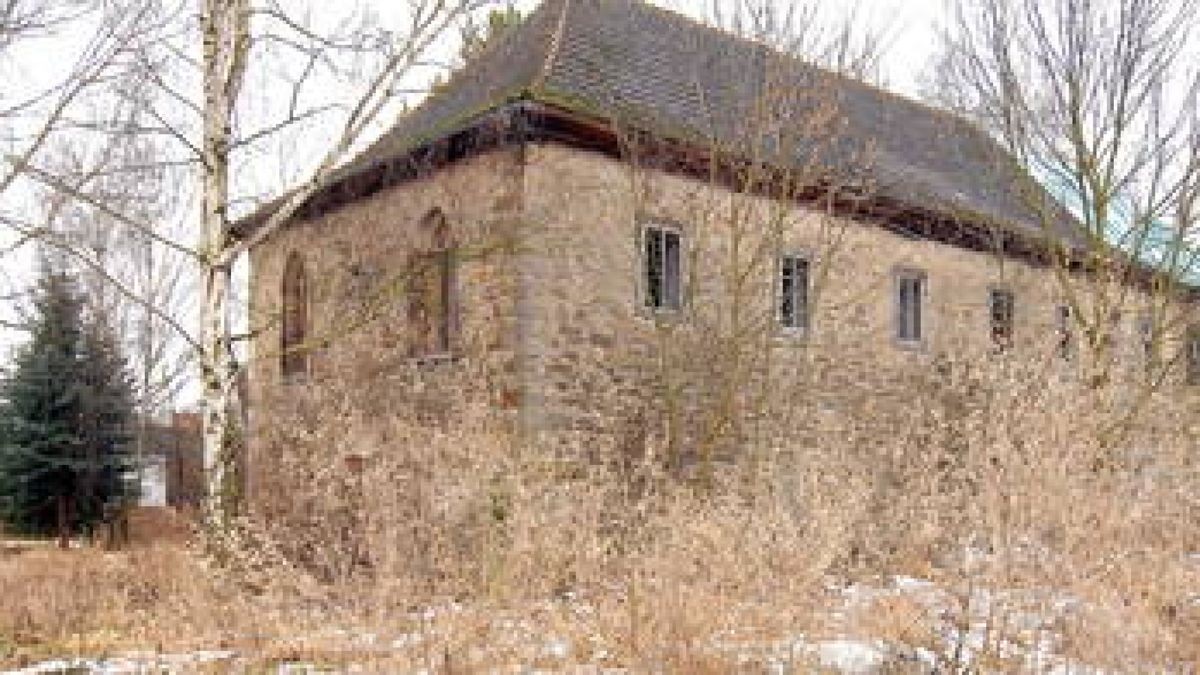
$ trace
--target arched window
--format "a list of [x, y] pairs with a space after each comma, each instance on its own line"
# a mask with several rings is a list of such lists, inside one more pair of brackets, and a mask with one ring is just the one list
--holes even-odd
[[288, 257], [284, 270], [282, 284], [281, 368], [283, 377], [289, 379], [306, 377], [309, 370], [307, 343], [309, 336], [309, 315], [308, 282], [303, 260], [298, 253], [293, 253]]
[[435, 209], [421, 221], [419, 236], [426, 245], [413, 256], [410, 276], [408, 309], [410, 354], [415, 357], [446, 355], [452, 352], [455, 315], [455, 289], [454, 248], [449, 226], [443, 213]]

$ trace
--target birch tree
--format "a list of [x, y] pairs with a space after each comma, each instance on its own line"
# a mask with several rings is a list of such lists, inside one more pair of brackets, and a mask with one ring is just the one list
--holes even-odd
[[263, 223], [246, 238], [234, 239], [231, 232], [230, 165], [234, 142], [235, 113], [253, 50], [252, 16], [284, 23], [315, 44], [336, 50], [336, 44], [286, 16], [277, 4], [255, 10], [249, 0], [205, 0], [201, 17], [203, 79], [201, 207], [201, 259], [202, 289], [200, 355], [204, 410], [204, 443], [212, 511], [218, 520], [226, 516], [231, 499], [229, 473], [235, 462], [236, 421], [232, 419], [240, 366], [233, 349], [234, 333], [231, 323], [232, 271], [235, 261], [285, 223], [305, 201], [327, 183], [333, 171], [377, 121], [411, 70], [416, 67], [435, 41], [484, 2], [477, 0], [410, 0], [407, 33], [392, 41], [387, 33], [378, 36], [382, 60], [316, 166], [300, 184], [285, 193], [274, 208], [262, 215]]
[[[329, 7], [316, 3], [283, 4], [274, 0], [131, 0], [121, 6], [153, 28], [153, 38], [143, 41], [121, 62], [129, 79], [110, 90], [116, 108], [133, 114], [90, 121], [102, 137], [154, 138], [161, 157], [149, 167], [128, 164], [110, 171], [166, 170], [195, 186], [196, 204], [178, 205], [191, 223], [191, 239], [168, 236], [156, 224], [114, 205], [91, 170], [69, 176], [20, 156], [10, 156], [10, 163], [31, 179], [69, 201], [90, 207], [186, 261], [197, 281], [196, 330], [185, 328], [192, 317], [180, 317], [109, 274], [108, 283], [183, 336], [197, 364], [203, 411], [203, 433], [211, 523], [220, 530], [227, 526], [238, 498], [233, 475], [240, 433], [238, 385], [243, 366], [236, 346], [247, 336], [237, 334], [234, 266], [251, 249], [286, 223], [301, 205], [328, 184], [334, 171], [385, 126], [408, 98], [420, 95], [437, 64], [440, 38], [455, 34], [461, 23], [490, 0], [408, 0], [386, 6], [386, 17], [369, 5], [355, 3]], [[75, 241], [53, 235], [47, 237], [90, 269], [103, 270], [102, 261]], [[257, 226], [245, 238], [233, 236], [232, 223], [253, 214]], [[40, 234], [34, 222], [21, 224], [30, 236]]]

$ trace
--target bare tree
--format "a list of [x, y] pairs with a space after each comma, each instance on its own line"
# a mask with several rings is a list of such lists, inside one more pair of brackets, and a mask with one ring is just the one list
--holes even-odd
[[[50, 2], [42, 0], [5, 0], [0, 6], [0, 65], [8, 79], [4, 92], [0, 94], [0, 123], [8, 157], [0, 174], [0, 195], [6, 195], [17, 180], [25, 163], [34, 161], [52, 138], [72, 126], [71, 117], [79, 104], [108, 81], [120, 65], [120, 61], [148, 26], [140, 12], [100, 2]], [[52, 38], [60, 41], [59, 48], [63, 57], [76, 59], [67, 68], [55, 71], [58, 76], [45, 79], [23, 77], [14, 64], [27, 51]]]
[[[887, 54], [895, 24], [892, 17], [872, 24], [862, 2], [828, 3], [816, 0], [705, 0], [704, 16], [712, 24], [741, 36], [764, 43], [786, 54], [793, 55], [813, 64], [865, 81], [878, 83], [884, 81], [883, 60]], [[696, 3], [676, 1], [675, 6], [690, 8]], [[837, 11], [830, 12], [830, 6], [837, 7]]]
[[[811, 358], [810, 328], [816, 316], [847, 309], [827, 294], [832, 270], [843, 262], [846, 221], [838, 210], [846, 199], [867, 199], [872, 192], [873, 143], [847, 134], [841, 89], [846, 75], [877, 73], [884, 46], [878, 35], [846, 18], [830, 42], [817, 21], [818, 2], [775, 3], [740, 0], [711, 5], [709, 22], [774, 48], [760, 61], [735, 41], [697, 42], [691, 75], [696, 92], [714, 91], [710, 67], [715, 61], [755, 82], [731, 99], [712, 100], [700, 94], [705, 103], [695, 145], [684, 158], [672, 138], [634, 128], [620, 130], [636, 213], [654, 213], [661, 194], [653, 187], [662, 168], [685, 164], [695, 168], [700, 187], [687, 200], [686, 234], [677, 264], [682, 268], [680, 289], [664, 288], [665, 297], [643, 297], [643, 313], [654, 321], [656, 338], [654, 382], [665, 428], [668, 465], [697, 460], [706, 472], [715, 458], [737, 453], [748, 455], [752, 475], [762, 453], [795, 444], [778, 435], [782, 429], [793, 435], [804, 414], [794, 394], [809, 390], [800, 380], [820, 377]], [[659, 244], [641, 239], [643, 258]]]
[[[1200, 217], [1200, 60], [1194, 54], [1199, 5], [1193, 0], [961, 0], [956, 2], [929, 80], [930, 97], [978, 120], [997, 138], [1010, 157], [998, 161], [1015, 162], [1027, 178], [1026, 199], [1053, 247], [1058, 290], [1084, 338], [1093, 384], [1110, 381], [1119, 318], [1136, 310], [1152, 388], [1165, 380], [1172, 364], [1185, 356], [1182, 348], [1158, 357], [1171, 344], [1178, 345], [1193, 312], [1189, 300], [1199, 272], [1196, 244]], [[1078, 225], [1066, 240], [1059, 206], [1044, 198], [1039, 182], [1069, 207]]]
[[[45, 213], [45, 204], [39, 203], [37, 192], [22, 176], [21, 167], [37, 160], [60, 138], [72, 132], [79, 116], [120, 70], [122, 58], [148, 27], [137, 12], [116, 3], [91, 0], [3, 0], [0, 4], [0, 77], [6, 82], [0, 94], [0, 229], [6, 236], [0, 239], [0, 258], [7, 258], [3, 278], [10, 305], [17, 307], [30, 281], [24, 271], [33, 266], [28, 245], [45, 231], [44, 223], [31, 223], [29, 213]], [[20, 321], [5, 323], [4, 329], [19, 330]], [[30, 66], [52, 59], [54, 68]]]
[[[204, 414], [204, 443], [213, 523], [225, 526], [238, 497], [233, 474], [239, 442], [238, 385], [242, 365], [237, 353], [236, 301], [234, 267], [244, 254], [287, 222], [301, 205], [328, 183], [339, 165], [360, 148], [409, 94], [420, 93], [427, 78], [421, 70], [436, 61], [435, 46], [474, 11], [489, 4], [488, 0], [411, 0], [388, 7], [391, 17], [386, 21], [367, 6], [285, 6], [273, 0], [202, 0], [197, 17], [190, 2], [139, 0], [124, 6], [154, 32], [121, 62], [129, 78], [110, 89], [120, 115], [91, 117], [80, 129], [109, 137], [156, 139], [159, 157], [148, 165], [194, 184], [199, 206], [179, 205], [184, 218], [192, 223], [191, 238], [179, 238], [107, 194], [100, 176], [149, 170], [139, 159], [96, 171], [96, 165], [67, 174], [18, 154], [9, 161], [30, 178], [78, 205], [84, 205], [127, 229], [131, 238], [147, 241], [186, 260], [198, 280], [198, 331], [187, 330], [181, 319], [160, 307], [147, 289], [136, 289], [106, 271], [105, 262], [75, 239], [40, 230], [36, 223], [9, 221], [10, 226], [63, 247], [120, 293], [183, 337], [199, 368]], [[276, 173], [263, 169], [264, 157], [285, 146], [292, 150]], [[256, 225], [248, 236], [235, 237], [232, 223], [253, 212]], [[294, 152], [300, 138], [308, 152]]]
[[[176, 204], [187, 201], [187, 187], [176, 182], [174, 174], [158, 165], [159, 142], [137, 135], [131, 137], [113, 136], [101, 147], [77, 147], [63, 142], [47, 153], [47, 168], [58, 176], [77, 176], [90, 172], [95, 191], [106, 196], [106, 209], [60, 198], [51, 190], [42, 189], [42, 202], [52, 209], [41, 219], [64, 239], [74, 242], [102, 266], [102, 270], [85, 266], [77, 272], [84, 293], [120, 341], [135, 380], [136, 406], [140, 416], [135, 447], [140, 466], [148, 450], [153, 422], [176, 408], [177, 398], [192, 379], [194, 363], [184, 340], [157, 313], [170, 314], [180, 325], [190, 322], [189, 301], [194, 295], [186, 259], [161, 244], [155, 239], [182, 240], [186, 228]], [[115, 210], [156, 228], [153, 233], [127, 227], [109, 214]], [[143, 303], [135, 302], [108, 282], [111, 277], [118, 280]]]

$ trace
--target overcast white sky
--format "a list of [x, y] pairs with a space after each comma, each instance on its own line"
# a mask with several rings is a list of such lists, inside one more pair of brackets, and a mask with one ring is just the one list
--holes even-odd
[[[883, 73], [886, 85], [899, 92], [915, 97], [918, 90], [919, 75], [931, 55], [934, 44], [934, 25], [944, 13], [944, 0], [861, 0], [859, 19], [890, 27], [891, 40], [888, 59], [884, 62]], [[32, 50], [25, 50], [24, 58], [0, 65], [0, 77], [8, 82], [52, 81], [70, 57], [71, 41], [65, 38], [59, 44], [49, 41]], [[0, 258], [0, 298], [29, 282], [30, 277], [32, 250]], [[712, 0], [652, 0], [659, 4], [701, 19]], [[0, 328], [0, 360], [6, 360], [11, 347], [23, 338], [19, 333]], [[843, 11], [850, 3], [844, 0], [825, 0], [831, 16]], [[367, 0], [378, 5], [380, 16], [387, 16], [394, 0]], [[0, 319], [11, 320], [13, 316], [10, 304], [0, 300]], [[537, 5], [537, 0], [516, 0], [513, 4], [520, 9], [528, 10]], [[458, 36], [448, 36], [439, 53], [453, 49]], [[11, 232], [0, 232], [0, 251], [12, 241]], [[4, 208], [13, 208], [19, 196], [11, 193], [5, 196]], [[0, 146], [4, 143], [6, 130], [0, 129]]]
[[[857, 0], [860, 10], [859, 18], [890, 29], [889, 57], [883, 67], [887, 87], [916, 98], [918, 92], [918, 76], [933, 53], [937, 24], [945, 14], [945, 0]], [[651, 0], [655, 4], [665, 6], [701, 19], [712, 0]], [[830, 16], [835, 16], [855, 4], [855, 0], [823, 0]], [[781, 4], [788, 0], [780, 0]]]

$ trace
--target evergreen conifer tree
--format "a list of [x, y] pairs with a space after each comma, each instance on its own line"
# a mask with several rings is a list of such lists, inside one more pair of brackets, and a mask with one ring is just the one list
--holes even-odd
[[130, 479], [129, 434], [133, 395], [116, 342], [100, 320], [85, 323], [85, 306], [70, 275], [45, 265], [37, 290], [30, 327], [31, 340], [18, 351], [12, 369], [0, 388], [0, 516], [11, 530], [31, 534], [56, 533], [65, 547], [71, 533], [95, 523], [104, 513], [104, 505], [130, 497], [136, 487]]
[[89, 314], [83, 327], [80, 371], [82, 398], [81, 416], [77, 428], [86, 462], [81, 472], [78, 498], [80, 522], [86, 525], [95, 522], [104, 516], [106, 506], [119, 506], [135, 498], [139, 490], [137, 466], [133, 455], [135, 439], [134, 388], [116, 338], [105, 316], [98, 314]]

